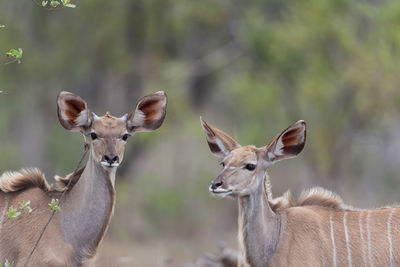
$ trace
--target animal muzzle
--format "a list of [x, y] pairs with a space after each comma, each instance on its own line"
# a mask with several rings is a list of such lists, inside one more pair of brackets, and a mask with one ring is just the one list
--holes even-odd
[[117, 155], [113, 154], [106, 154], [108, 155], [104, 155], [102, 160], [101, 163], [103, 166], [110, 167], [118, 167], [119, 165], [119, 157]]

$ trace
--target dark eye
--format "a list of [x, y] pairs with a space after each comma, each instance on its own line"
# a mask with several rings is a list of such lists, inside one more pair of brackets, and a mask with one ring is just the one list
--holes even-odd
[[122, 140], [127, 141], [127, 140], [129, 136], [129, 134], [124, 134], [122, 138]]
[[251, 163], [247, 164], [246, 163], [245, 169], [250, 170], [248, 171], [252, 171], [255, 170], [256, 166], [255, 164], [249, 164]]
[[224, 162], [222, 162], [219, 164], [223, 167], [225, 167], [225, 166]]
[[94, 140], [98, 138], [97, 134], [93, 132], [91, 134], [90, 132], [91, 139]]

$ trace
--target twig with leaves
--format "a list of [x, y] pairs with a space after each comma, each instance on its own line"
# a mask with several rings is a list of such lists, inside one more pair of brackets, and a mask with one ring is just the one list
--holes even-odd
[[57, 199], [52, 199], [51, 203], [47, 204], [50, 206], [51, 210], [56, 212], [59, 211], [60, 211], [59, 200]]
[[12, 206], [10, 206], [8, 211], [5, 214], [9, 217], [7, 218], [14, 219], [20, 216], [21, 215], [21, 211], [20, 213], [17, 208], [15, 208]]
[[20, 48], [16, 49], [12, 49], [7, 52], [6, 51], [6, 56], [12, 59], [11, 61], [7, 61], [2, 63], [3, 65], [7, 65], [16, 62], [19, 64], [21, 63], [21, 61], [23, 54], [23, 50]]
[[20, 204], [20, 209], [24, 211], [24, 210], [28, 211], [29, 214], [32, 213], [32, 208], [28, 205], [30, 205], [30, 200], [26, 201], [22, 201]]
[[[13, 63], [17, 62], [19, 65], [21, 62], [21, 61], [23, 54], [23, 50], [20, 48], [16, 49], [12, 49], [5, 53], [6, 56], [12, 59], [10, 60], [5, 61], [1, 63], [0, 62], [0, 67], [3, 66]], [[3, 25], [0, 25], [0, 29], [3, 29], [7, 26]]]
[[31, 0], [38, 6], [44, 8], [48, 10], [56, 10], [64, 8], [75, 8], [76, 6], [75, 4], [71, 4], [71, 0], [42, 0], [41, 2], [37, 0]]

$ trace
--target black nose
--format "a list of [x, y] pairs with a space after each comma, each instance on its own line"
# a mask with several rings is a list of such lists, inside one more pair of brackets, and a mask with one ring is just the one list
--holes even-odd
[[117, 155], [109, 154], [110, 155], [105, 155], [104, 158], [109, 164], [111, 164], [117, 161], [118, 160], [118, 156]]
[[211, 189], [216, 189], [222, 185], [222, 181], [212, 181], [211, 185]]

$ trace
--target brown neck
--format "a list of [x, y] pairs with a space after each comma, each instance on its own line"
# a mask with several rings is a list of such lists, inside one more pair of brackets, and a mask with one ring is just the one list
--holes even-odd
[[268, 202], [268, 196], [265, 190], [265, 184], [264, 173], [258, 173], [256, 190], [249, 195], [245, 196], [239, 197], [239, 245], [244, 258], [252, 267], [261, 266], [265, 267], [265, 263], [268, 263], [273, 256], [279, 240], [281, 228], [281, 220], [280, 216], [274, 213], [271, 209]]
[[69, 192], [65, 195], [65, 199], [62, 204], [61, 211], [62, 224], [65, 240], [73, 246], [76, 252], [76, 262], [80, 262], [92, 257], [95, 253], [100, 242], [104, 236], [110, 222], [114, 207], [115, 201], [115, 192], [114, 188], [115, 176], [115, 169], [110, 172], [107, 171], [93, 159], [91, 151], [88, 161], [82, 174], [79, 180]]

